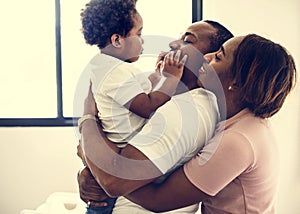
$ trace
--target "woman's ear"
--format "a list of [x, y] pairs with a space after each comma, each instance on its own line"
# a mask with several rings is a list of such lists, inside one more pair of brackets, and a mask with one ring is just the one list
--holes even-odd
[[121, 41], [122, 37], [118, 34], [113, 34], [111, 37], [111, 43], [113, 47], [117, 48], [121, 48]]
[[233, 91], [239, 89], [239, 83], [238, 85], [237, 81], [232, 81], [230, 85], [229, 83], [228, 89], [229, 91]]

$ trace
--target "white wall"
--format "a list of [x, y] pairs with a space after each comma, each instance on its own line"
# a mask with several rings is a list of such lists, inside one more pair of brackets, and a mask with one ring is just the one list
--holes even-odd
[[0, 128], [0, 170], [1, 168], [0, 189], [1, 193], [0, 200], [0, 214], [19, 214], [22, 209], [36, 209], [40, 204], [44, 203], [47, 197], [54, 192], [78, 192], [76, 177], [78, 171], [82, 166], [81, 161], [77, 158], [76, 153], [77, 138], [72, 128]]

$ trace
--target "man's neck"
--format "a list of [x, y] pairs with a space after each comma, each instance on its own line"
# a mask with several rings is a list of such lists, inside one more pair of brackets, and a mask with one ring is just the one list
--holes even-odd
[[180, 82], [177, 87], [175, 94], [175, 95], [187, 92], [188, 91], [192, 90], [196, 88], [198, 88], [200, 87], [196, 84], [198, 83], [193, 84], [189, 83], [191, 84], [185, 84], [182, 82]]
[[185, 70], [182, 78], [178, 85], [176, 90], [176, 94], [180, 94], [194, 89], [199, 87], [197, 83], [197, 77], [190, 71]]

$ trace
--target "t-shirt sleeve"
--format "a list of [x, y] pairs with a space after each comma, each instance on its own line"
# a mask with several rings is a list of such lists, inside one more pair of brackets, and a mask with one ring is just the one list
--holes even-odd
[[184, 171], [189, 181], [202, 191], [209, 195], [214, 196], [228, 184], [244, 171], [251, 167], [253, 165], [254, 157], [253, 149], [250, 143], [243, 135], [236, 133], [230, 132], [232, 133], [224, 133], [224, 135], [220, 137], [215, 137], [199, 152], [197, 156], [184, 165]]
[[131, 65], [125, 64], [121, 64], [116, 67], [109, 72], [106, 76], [104, 82], [103, 80], [103, 85], [100, 86], [103, 93], [110, 97], [114, 100], [121, 105], [124, 105], [139, 94], [144, 93], [148, 93], [151, 89], [151, 84], [147, 77], [135, 67]]

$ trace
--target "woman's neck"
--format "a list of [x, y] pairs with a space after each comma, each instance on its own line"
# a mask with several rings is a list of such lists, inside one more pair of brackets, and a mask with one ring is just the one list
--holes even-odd
[[225, 91], [216, 94], [216, 95], [221, 118], [221, 120], [226, 120], [230, 118], [235, 115], [243, 109], [242, 103], [239, 101], [241, 100], [238, 95], [239, 92], [223, 92]]

